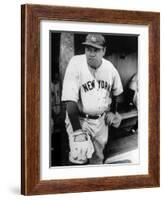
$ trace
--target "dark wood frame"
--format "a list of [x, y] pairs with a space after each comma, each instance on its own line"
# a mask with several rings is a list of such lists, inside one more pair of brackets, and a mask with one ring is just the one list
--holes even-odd
[[[159, 101], [160, 97], [159, 85], [160, 74], [160, 14], [156, 12], [147, 12], [99, 9], [85, 8], [65, 7], [38, 5], [22, 5], [21, 10], [21, 64], [22, 68], [21, 75], [21, 154], [21, 193], [25, 195], [47, 194], [58, 193], [74, 192], [95, 191], [117, 189], [122, 189], [148, 187], [158, 187], [160, 184], [160, 141], [159, 121], [160, 109]], [[121, 24], [148, 25], [149, 29], [149, 112], [149, 136], [148, 140], [149, 150], [149, 171], [148, 175], [121, 176], [96, 178], [53, 180], [40, 181], [40, 20], [60, 20], [86, 22], [110, 23]]]

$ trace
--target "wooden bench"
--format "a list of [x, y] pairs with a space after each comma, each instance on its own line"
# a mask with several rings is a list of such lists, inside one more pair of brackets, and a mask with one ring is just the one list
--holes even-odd
[[136, 108], [131, 109], [133, 110], [127, 111], [123, 111], [123, 110], [119, 112], [123, 120], [133, 118], [138, 116], [138, 112]]

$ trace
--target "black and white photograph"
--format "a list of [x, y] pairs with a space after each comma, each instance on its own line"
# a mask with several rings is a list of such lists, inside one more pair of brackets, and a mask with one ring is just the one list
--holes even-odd
[[70, 166], [109, 165], [130, 165], [139, 164], [140, 160], [138, 139], [140, 132], [138, 132], [138, 101], [139, 97], [138, 78], [138, 34], [132, 34], [105, 33], [89, 32], [57, 31], [49, 30], [49, 46], [50, 50], [49, 61], [49, 70], [50, 74], [49, 87], [49, 126], [50, 142], [49, 157], [50, 167]]

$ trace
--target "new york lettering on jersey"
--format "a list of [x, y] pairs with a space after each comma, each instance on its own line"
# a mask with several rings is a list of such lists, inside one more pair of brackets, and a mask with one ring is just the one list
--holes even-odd
[[109, 93], [110, 89], [110, 84], [106, 81], [102, 80], [98, 80], [97, 79], [98, 84], [98, 88], [96, 88], [96, 86], [95, 82], [96, 80], [92, 80], [93, 81], [89, 81], [83, 84], [82, 83], [82, 88], [84, 92], [87, 92], [94, 89], [94, 88], [99, 89], [104, 89], [108, 91]]

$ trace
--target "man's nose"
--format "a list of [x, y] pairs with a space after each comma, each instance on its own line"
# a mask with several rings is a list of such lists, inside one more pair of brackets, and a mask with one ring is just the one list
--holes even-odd
[[91, 50], [90, 53], [91, 56], [95, 56], [96, 54], [95, 50]]

